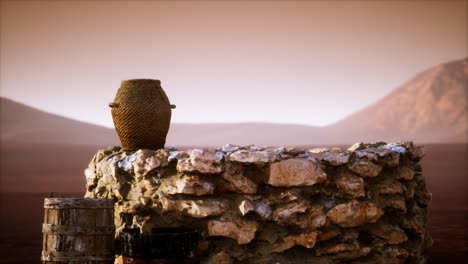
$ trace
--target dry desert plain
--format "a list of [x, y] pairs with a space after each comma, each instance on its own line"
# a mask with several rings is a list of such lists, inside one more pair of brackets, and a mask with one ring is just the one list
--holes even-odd
[[[3, 191], [0, 195], [0, 228], [0, 263], [40, 263], [40, 257], [42, 237], [41, 232], [41, 224], [43, 220], [43, 198], [49, 196], [51, 191], [63, 192], [68, 197], [81, 197], [84, 192], [84, 180], [83, 171], [98, 147], [94, 146], [37, 145], [17, 144], [4, 144], [1, 149], [1, 174], [0, 183]], [[429, 253], [432, 259], [432, 263], [466, 263], [468, 251], [468, 207], [467, 203], [468, 163], [468, 144], [435, 144], [426, 146], [426, 156], [422, 161], [423, 169], [429, 188], [433, 195], [433, 199], [430, 209], [430, 229], [435, 243]]]

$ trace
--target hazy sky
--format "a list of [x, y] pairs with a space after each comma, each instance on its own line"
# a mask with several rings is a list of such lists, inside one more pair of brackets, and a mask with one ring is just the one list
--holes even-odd
[[107, 105], [114, 97], [122, 79], [149, 78], [160, 79], [167, 94], [177, 108], [173, 113], [173, 123], [240, 122], [249, 121], [327, 125], [381, 98], [419, 72], [434, 65], [467, 56], [467, 1], [205, 1], [1, 1], [0, 79], [1, 95], [51, 112], [94, 123], [112, 126], [110, 111]]

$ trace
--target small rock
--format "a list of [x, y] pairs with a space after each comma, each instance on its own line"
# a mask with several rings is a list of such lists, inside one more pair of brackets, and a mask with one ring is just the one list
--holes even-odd
[[248, 150], [253, 151], [262, 151], [266, 149], [268, 147], [262, 147], [254, 145], [249, 145], [242, 148]]
[[372, 162], [377, 163], [384, 164], [390, 167], [395, 167], [399, 165], [400, 157], [400, 153], [386, 147], [384, 147], [388, 145], [382, 142], [380, 143], [368, 144], [364, 144], [357, 147], [353, 150], [355, 154], [359, 159], [364, 158]]
[[400, 163], [400, 154], [396, 152], [387, 151], [384, 156], [383, 156], [378, 160], [382, 163], [389, 167], [397, 167]]
[[411, 142], [399, 142], [398, 145], [405, 147], [408, 152], [409, 156], [413, 161], [417, 161], [421, 160], [424, 156], [425, 155], [425, 151], [424, 146], [419, 145], [415, 145]]
[[136, 161], [136, 154], [132, 154], [132, 155], [127, 156], [123, 159], [118, 162], [118, 166], [122, 169], [126, 171], [129, 171], [133, 166], [133, 162]]
[[176, 151], [170, 151], [168, 157], [168, 162], [170, 162], [174, 160], [184, 159], [185, 158], [189, 158], [189, 154], [187, 152], [183, 151], [178, 151], [174, 150]]
[[255, 211], [263, 220], [267, 220], [271, 218], [272, 212], [270, 205], [265, 201], [260, 201], [255, 204]]
[[375, 223], [384, 213], [384, 211], [373, 204], [368, 202], [359, 202], [355, 200], [344, 204], [340, 204], [336, 206], [327, 212], [327, 217], [334, 223], [346, 228], [359, 226], [368, 223]]
[[279, 191], [274, 190], [268, 195], [268, 199], [270, 204], [282, 204], [297, 200], [300, 196], [301, 190], [298, 188], [289, 188], [289, 189], [282, 191], [277, 190]]
[[191, 175], [189, 176], [186, 175], [181, 178], [178, 176], [171, 177], [171, 178], [162, 184], [160, 190], [166, 194], [185, 194], [192, 195], [201, 196], [214, 193], [215, 187], [213, 183], [202, 179], [198, 176]]
[[354, 152], [355, 156], [360, 159], [365, 159], [369, 161], [376, 162], [378, 161], [378, 157], [379, 157], [378, 153], [375, 152], [374, 149], [367, 149], [363, 150], [358, 150]]
[[210, 216], [216, 216], [221, 215], [224, 211], [225, 207], [222, 202], [215, 200], [172, 200], [168, 198], [163, 195], [162, 194], [159, 198], [162, 205], [162, 209], [165, 211], [177, 211], [194, 218], [204, 218]]
[[232, 170], [227, 170], [223, 173], [222, 178], [228, 183], [224, 185], [226, 189], [234, 192], [246, 194], [255, 194], [257, 191], [257, 187], [258, 187], [256, 183], [250, 179], [242, 175], [242, 171], [239, 173], [235, 173], [234, 174]]
[[[297, 202], [293, 202], [279, 207], [273, 212], [272, 219], [274, 221], [281, 225], [288, 226], [297, 226], [304, 229], [308, 227], [315, 228], [324, 224], [325, 224], [326, 218], [322, 213], [322, 218], [320, 212], [322, 212], [321, 208], [316, 208], [310, 209], [306, 204]], [[309, 209], [310, 213], [307, 213]]]
[[325, 214], [322, 206], [311, 206], [312, 207], [309, 207], [308, 217], [307, 215], [308, 223], [308, 227], [315, 229], [319, 228], [325, 225], [327, 220], [327, 218], [326, 214]]
[[406, 202], [404, 196], [400, 195], [382, 195], [376, 199], [377, 203], [380, 208], [391, 208], [395, 209], [401, 213], [406, 213], [407, 210], [406, 206]]
[[255, 163], [259, 164], [273, 162], [277, 160], [279, 160], [279, 154], [277, 151], [270, 149], [266, 149], [268, 150], [238, 150], [230, 154], [228, 157], [229, 160], [232, 161], [243, 163]]
[[415, 190], [417, 187], [417, 183], [414, 181], [405, 181], [407, 182], [403, 182], [404, 193], [406, 201], [407, 200], [411, 200], [413, 199], [415, 194]]
[[222, 151], [226, 153], [227, 152], [232, 152], [237, 150], [241, 147], [235, 145], [229, 144], [225, 145], [221, 148], [221, 152]]
[[208, 236], [219, 236], [228, 237], [236, 240], [238, 244], [247, 244], [251, 242], [255, 237], [255, 233], [260, 225], [255, 221], [228, 221], [212, 220], [208, 222]]
[[425, 150], [424, 146], [419, 145], [415, 145], [413, 149], [410, 150], [410, 154], [412, 159], [416, 161], [418, 161], [422, 159], [425, 155]]
[[358, 142], [360, 143], [356, 143], [352, 145], [352, 146], [348, 148], [348, 150], [353, 152], [357, 150], [361, 150], [367, 148], [365, 144], [362, 142]]
[[366, 152], [362, 152], [354, 158], [349, 164], [348, 162], [348, 168], [354, 172], [364, 177], [375, 177], [379, 175], [382, 169], [382, 166], [378, 165], [372, 161], [370, 160], [377, 160], [377, 156], [374, 154]]
[[376, 224], [372, 225], [370, 229], [371, 234], [377, 237], [381, 238], [385, 240], [390, 244], [394, 244], [393, 245], [402, 243], [406, 241], [407, 241], [407, 237], [404, 231], [398, 226], [389, 224], [390, 223], [383, 222], [381, 221]]
[[339, 148], [325, 149], [327, 148], [323, 149], [314, 149], [310, 150], [311, 156], [315, 158], [320, 161], [333, 166], [340, 166], [345, 164], [349, 161], [351, 153], [350, 151], [344, 151]]
[[389, 143], [385, 145], [382, 147], [390, 150], [396, 153], [403, 154], [407, 153], [406, 152], [406, 148], [395, 143]]
[[210, 256], [207, 262], [207, 264], [233, 264], [234, 262], [234, 260], [230, 255], [223, 251], [221, 251]]
[[305, 149], [292, 147], [287, 147], [289, 148], [285, 148], [285, 153], [289, 155], [296, 156], [302, 154], [306, 152]]
[[323, 182], [327, 179], [327, 175], [316, 161], [312, 160], [304, 159], [291, 159], [287, 160], [284, 160], [280, 162], [273, 163], [270, 168], [270, 174], [267, 183], [273, 186], [280, 187], [303, 186], [311, 186], [317, 183]]
[[165, 149], [161, 149], [156, 151], [146, 150], [141, 149], [135, 153], [136, 159], [133, 164], [134, 170], [137, 177], [144, 177], [150, 172], [159, 167], [164, 167], [168, 165], [168, 153]]
[[326, 154], [320, 159], [333, 166], [340, 166], [345, 164], [348, 163], [350, 157], [350, 153], [346, 152], [331, 152]]
[[224, 168], [224, 162], [223, 164], [224, 155], [222, 152], [218, 152], [212, 149], [193, 149], [188, 152], [189, 156], [188, 158], [183, 158], [178, 160], [177, 169], [180, 172], [195, 172], [193, 171], [204, 173], [214, 174], [223, 172]]
[[345, 196], [347, 196], [353, 198], [358, 198], [363, 197], [365, 196], [364, 181], [361, 177], [359, 177], [352, 173], [345, 171], [340, 173], [339, 173], [337, 179], [336, 177], [335, 183], [339, 190], [345, 194]]
[[415, 171], [410, 168], [406, 166], [399, 168], [397, 175], [396, 174], [396, 179], [399, 179], [408, 181], [413, 179], [415, 175]]
[[[371, 247], [362, 247], [356, 242], [348, 244], [345, 243], [332, 245], [325, 247], [321, 247], [316, 249], [316, 256], [322, 256], [321, 259], [326, 259], [335, 260], [331, 263], [347, 263], [351, 260], [356, 259], [363, 257], [367, 255], [371, 252]], [[378, 263], [373, 263], [376, 264]]]
[[316, 255], [319, 256], [325, 255], [328, 254], [335, 254], [343, 252], [352, 251], [356, 251], [360, 249], [360, 247], [358, 243], [353, 243], [349, 244], [337, 244], [322, 248], [317, 248], [316, 251]]
[[385, 180], [381, 182], [374, 185], [373, 187], [379, 195], [380, 194], [384, 195], [389, 194], [387, 195], [396, 194], [402, 194], [403, 192], [403, 188], [402, 184], [398, 181], [391, 178], [386, 178]]
[[243, 200], [239, 206], [239, 209], [241, 213], [243, 216], [250, 212], [255, 211], [255, 208], [253, 204], [250, 200]]
[[307, 211], [308, 207], [306, 204], [297, 202], [294, 202], [281, 206], [274, 211], [273, 216], [273, 220], [280, 222], [284, 222], [287, 219], [294, 217], [295, 214], [299, 214], [304, 213]]
[[327, 148], [316, 148], [308, 150], [308, 152], [315, 154], [325, 153], [326, 152], [330, 150]]
[[90, 164], [90, 167], [86, 168], [84, 172], [86, 179], [94, 180], [94, 178], [97, 178], [96, 171], [96, 170], [95, 166], [91, 166]]
[[272, 251], [275, 252], [280, 253], [285, 251], [296, 245], [299, 245], [309, 249], [314, 247], [316, 242], [317, 234], [316, 232], [308, 232], [310, 233], [305, 233], [293, 236], [288, 236], [283, 239], [283, 241], [273, 246], [273, 247]]
[[372, 250], [371, 247], [360, 247], [358, 250], [348, 251], [341, 252], [334, 255], [330, 256], [331, 259], [339, 261], [339, 263], [343, 263], [344, 262], [349, 263], [349, 261], [367, 256], [371, 251]]

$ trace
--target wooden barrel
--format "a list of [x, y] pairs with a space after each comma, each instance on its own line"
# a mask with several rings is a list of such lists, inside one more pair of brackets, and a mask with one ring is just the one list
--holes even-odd
[[78, 198], [45, 198], [44, 205], [45, 210], [44, 223], [42, 228], [43, 236], [43, 249], [41, 258], [43, 264], [62, 263], [86, 264], [97, 263], [114, 263], [114, 235], [115, 231], [113, 209], [114, 200], [106, 199]]

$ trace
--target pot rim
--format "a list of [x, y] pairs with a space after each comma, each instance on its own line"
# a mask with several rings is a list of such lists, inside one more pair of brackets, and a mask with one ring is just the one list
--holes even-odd
[[156, 84], [160, 85], [161, 83], [161, 81], [156, 79], [148, 79], [142, 78], [138, 79], [138, 78], [136, 79], [132, 79], [122, 80], [121, 83], [122, 86], [125, 85], [132, 83], [132, 84], [139, 83], [143, 83], [154, 82]]

